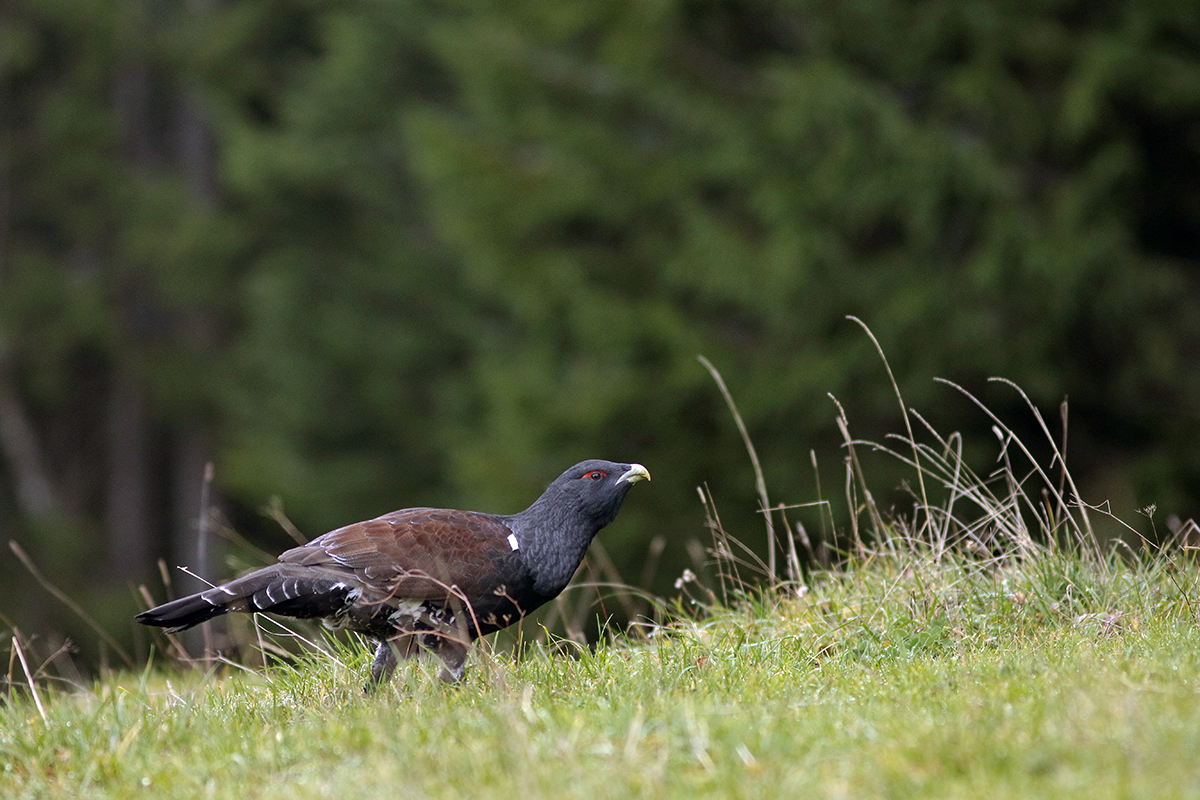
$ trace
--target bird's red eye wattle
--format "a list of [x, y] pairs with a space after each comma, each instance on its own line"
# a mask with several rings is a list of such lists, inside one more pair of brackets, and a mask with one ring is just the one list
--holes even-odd
[[594, 481], [597, 481], [601, 480], [607, 476], [606, 472], [602, 470], [592, 470], [581, 477], [586, 479], [590, 479]]

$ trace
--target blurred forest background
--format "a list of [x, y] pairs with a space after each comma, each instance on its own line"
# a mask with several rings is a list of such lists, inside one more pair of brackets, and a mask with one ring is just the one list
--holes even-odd
[[[520, 510], [566, 466], [588, 456], [641, 461], [655, 476], [602, 539], [622, 573], [637, 582], [656, 536], [666, 543], [654, 585], [666, 587], [689, 562], [686, 543], [709, 540], [695, 487], [706, 483], [732, 533], [759, 536], [754, 477], [735, 426], [697, 353], [721, 369], [757, 445], [773, 500], [797, 504], [816, 500], [815, 452], [826, 496], [841, 493], [845, 470], [831, 393], [864, 439], [902, 430], [893, 390], [871, 342], [845, 315], [859, 316], [880, 339], [906, 400], [945, 433], [961, 429], [985, 473], [998, 448], [985, 415], [933, 377], [950, 378], [976, 393], [1018, 430], [1034, 423], [1013, 390], [985, 382], [993, 374], [1017, 381], [1057, 425], [1059, 403], [1070, 397], [1069, 460], [1089, 496], [1128, 520], [1149, 504], [1185, 519], [1200, 512], [1200, 11], [1196, 0], [624, 0], [5, 0], [0, 6], [0, 541], [17, 540], [44, 572], [123, 642], [133, 642], [138, 583], [162, 589], [157, 559], [218, 578], [236, 568], [216, 545], [207, 565], [196, 563], [196, 532], [205, 463], [215, 464], [212, 504], [235, 529], [273, 554], [292, 542], [262, 511], [274, 498], [306, 536], [407, 505], [448, 505], [500, 512]], [[0, 555], [0, 620], [48, 646], [69, 635], [94, 662], [97, 636], [39, 586], [6, 547]], [[815, 530], [815, 509], [794, 514]]]

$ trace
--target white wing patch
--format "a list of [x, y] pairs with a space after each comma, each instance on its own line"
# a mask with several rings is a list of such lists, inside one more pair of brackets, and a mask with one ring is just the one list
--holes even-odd
[[519, 549], [519, 543], [514, 533], [510, 533], [507, 538], [512, 550], [515, 551]]

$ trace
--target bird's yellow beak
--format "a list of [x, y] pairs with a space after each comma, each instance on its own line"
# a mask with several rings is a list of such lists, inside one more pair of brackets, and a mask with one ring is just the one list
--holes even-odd
[[651, 477], [647, 469], [643, 466], [639, 464], [632, 464], [629, 469], [619, 480], [619, 482], [627, 482], [632, 483], [643, 480], [650, 481]]

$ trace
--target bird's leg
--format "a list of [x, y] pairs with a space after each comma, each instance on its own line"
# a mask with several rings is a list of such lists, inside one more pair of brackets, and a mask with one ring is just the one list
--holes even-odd
[[374, 692], [390, 678], [397, 665], [397, 657], [389, 640], [379, 640], [377, 648], [375, 658], [371, 666], [371, 677], [364, 687], [364, 691], [369, 694]]
[[452, 684], [457, 683], [463, 678], [465, 671], [465, 663], [469, 644], [456, 639], [448, 637], [440, 637], [436, 645], [431, 649], [445, 665], [439, 674], [439, 678], [444, 682]]

